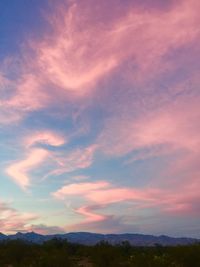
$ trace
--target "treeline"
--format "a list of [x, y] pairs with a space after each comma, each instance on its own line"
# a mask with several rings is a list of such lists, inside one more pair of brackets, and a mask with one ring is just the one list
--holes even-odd
[[133, 247], [126, 241], [119, 245], [114, 246], [104, 242], [102, 242], [94, 246], [87, 246], [76, 244], [72, 244], [62, 240], [54, 239], [40, 245], [38, 244], [28, 243], [18, 240], [8, 241], [0, 243], [0, 267], [76, 267], [80, 266], [85, 267], [200, 267], [200, 244], [185, 246], [167, 247], [163, 247], [159, 245], [155, 245], [154, 247]]

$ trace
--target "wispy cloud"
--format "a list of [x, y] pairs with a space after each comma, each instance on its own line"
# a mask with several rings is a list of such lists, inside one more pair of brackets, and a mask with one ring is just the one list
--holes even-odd
[[37, 145], [42, 144], [48, 144], [54, 146], [60, 146], [64, 144], [66, 140], [62, 137], [52, 132], [37, 132], [37, 133], [30, 135], [22, 140], [23, 149], [25, 150], [25, 154], [27, 154], [24, 159], [17, 160], [17, 161], [11, 164], [6, 168], [6, 172], [21, 188], [25, 190], [27, 187], [31, 185], [31, 179], [29, 175], [29, 172], [35, 168], [40, 166], [51, 154], [51, 152], [46, 149], [42, 148], [38, 148]]
[[42, 132], [38, 131], [37, 133], [31, 135], [26, 138], [25, 137], [24, 144], [27, 148], [28, 147], [35, 145], [41, 144], [45, 144], [53, 146], [60, 146], [66, 143], [67, 143], [67, 139], [53, 132], [47, 131], [44, 132], [43, 130]]
[[91, 166], [93, 162], [94, 158], [94, 155], [97, 148], [97, 145], [94, 144], [85, 148], [78, 148], [68, 152], [59, 153], [55, 153], [53, 156], [54, 161], [57, 163], [58, 167], [54, 170], [48, 173], [45, 177], [52, 176], [60, 175], [66, 173], [72, 172], [81, 169], [85, 169]]
[[10, 206], [11, 205], [1, 201], [0, 202], [0, 215], [1, 231], [5, 233], [12, 233], [17, 231], [17, 229], [25, 230], [28, 226], [30, 223], [39, 218], [39, 217], [37, 214], [25, 212], [20, 212]]
[[[37, 180], [41, 186], [45, 185], [56, 204], [71, 200], [75, 216], [83, 216], [79, 226], [85, 229], [87, 222], [91, 227], [106, 226], [112, 221], [122, 230], [123, 220], [116, 215], [116, 205], [133, 205], [136, 216], [141, 210], [149, 209], [151, 214], [177, 216], [197, 215], [199, 211], [199, 183], [198, 179], [200, 151], [199, 124], [200, 111], [199, 107], [200, 97], [199, 90], [200, 82], [199, 75], [200, 19], [199, 12], [200, 4], [198, 0], [184, 1], [127, 1], [123, 4], [120, 0], [100, 1], [65, 1], [58, 4], [51, 1], [51, 6], [46, 15], [47, 25], [41, 35], [36, 39], [29, 36], [21, 46], [21, 54], [7, 58], [0, 65], [0, 140], [8, 140], [4, 146], [14, 147], [16, 155], [9, 155], [6, 149], [2, 154], [9, 163], [6, 167], [4, 174], [6, 174], [25, 191]], [[33, 229], [43, 232], [60, 230], [56, 226], [36, 225], [31, 223]], [[9, 213], [14, 215], [16, 211], [8, 208], [6, 219], [10, 221]], [[139, 174], [140, 182], [136, 170], [142, 160], [143, 167]], [[103, 181], [99, 177], [104, 167], [107, 173]], [[72, 177], [63, 185], [63, 179], [68, 177]], [[51, 176], [51, 188], [46, 180]], [[4, 224], [4, 229], [11, 229], [11, 222], [7, 228]], [[39, 195], [43, 190], [38, 185]], [[24, 218], [28, 222], [28, 213]], [[113, 162], [119, 165], [113, 167]], [[73, 184], [68, 183], [73, 178]], [[111, 213], [106, 213], [107, 207]], [[21, 228], [19, 224], [13, 227]]]
[[[197, 216], [198, 212], [197, 203], [199, 200], [198, 192], [199, 190], [196, 183], [194, 183], [190, 186], [186, 183], [178, 187], [170, 188], [148, 187], [143, 188], [125, 187], [117, 187], [104, 181], [97, 181], [99, 182], [70, 184], [64, 186], [52, 194], [56, 199], [66, 202], [72, 196], [80, 196], [84, 201], [79, 208], [73, 210], [86, 217], [87, 218], [79, 223], [83, 224], [87, 222], [91, 222], [107, 220], [108, 216], [113, 216], [113, 214], [107, 215], [104, 214], [104, 209], [112, 204], [127, 203], [132, 203], [133, 208], [136, 213], [142, 209], [150, 209], [154, 210], [155, 216], [166, 214], [177, 217], [189, 214]], [[183, 196], [182, 192], [186, 190], [186, 186], [188, 188], [187, 192]], [[101, 208], [102, 210], [101, 214], [95, 212]], [[83, 205], [84, 202], [88, 204]]]
[[[96, 14], [86, 0], [85, 4], [74, 3], [61, 8], [55, 6], [54, 15], [47, 17], [52, 28], [51, 36], [47, 33], [42, 36], [42, 39], [36, 42], [30, 40], [31, 47], [36, 52], [32, 53], [30, 49], [26, 49], [25, 56], [19, 76], [14, 82], [15, 92], [13, 96], [3, 102], [4, 110], [13, 109], [23, 116], [25, 113], [40, 109], [48, 105], [55, 100], [54, 87], [56, 92], [64, 90], [77, 95], [82, 96], [92, 88], [96, 90], [95, 86], [99, 80], [103, 80], [117, 68], [120, 67], [130, 59], [136, 67], [132, 73], [128, 72], [134, 80], [143, 81], [159, 74], [162, 70], [166, 71], [170, 67], [170, 62], [162, 59], [171, 50], [192, 42], [196, 40], [199, 36], [199, 31], [197, 26], [199, 22], [198, 9], [198, 1], [191, 1], [189, 5], [187, 1], [174, 5], [173, 8], [164, 10], [160, 9], [155, 9], [152, 13], [136, 7], [129, 9], [127, 5], [127, 11], [117, 17], [112, 17], [102, 25], [96, 20]], [[101, 10], [103, 16], [105, 5], [102, 5]], [[1, 77], [1, 83], [6, 81]], [[92, 38], [96, 35], [99, 38]], [[123, 72], [127, 72], [125, 68]], [[49, 88], [47, 92], [47, 85]]]
[[33, 149], [27, 157], [26, 159], [16, 162], [11, 165], [6, 169], [6, 173], [10, 176], [11, 176], [14, 181], [23, 189], [26, 189], [29, 185], [30, 187], [30, 178], [28, 174], [29, 171], [35, 167], [39, 167], [37, 166], [42, 163], [47, 157], [48, 156], [48, 152], [46, 150], [42, 149]]

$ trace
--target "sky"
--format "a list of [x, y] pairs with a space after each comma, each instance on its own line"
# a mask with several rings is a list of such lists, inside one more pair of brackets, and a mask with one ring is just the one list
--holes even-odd
[[161, 235], [200, 237], [200, 57], [200, 2], [196, 0], [70, 0], [0, 0], [0, 231], [7, 234], [32, 231], [44, 234], [77, 231], [86, 231], [102, 233], [137, 233]]

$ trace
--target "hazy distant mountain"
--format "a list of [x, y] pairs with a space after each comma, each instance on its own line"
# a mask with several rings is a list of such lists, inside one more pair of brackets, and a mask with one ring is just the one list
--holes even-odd
[[7, 236], [1, 233], [0, 234], [0, 241], [4, 240], [8, 237]]
[[19, 232], [17, 233], [16, 234], [7, 236], [7, 239], [11, 240], [15, 240], [18, 239], [23, 240], [28, 242], [37, 243], [43, 243], [43, 242], [48, 240], [48, 238], [46, 238], [46, 236], [38, 234], [34, 232], [23, 233]]
[[14, 240], [18, 239], [34, 243], [42, 243], [51, 239], [56, 238], [67, 240], [70, 242], [88, 245], [94, 245], [101, 241], [106, 241], [112, 244], [119, 244], [123, 242], [123, 241], [127, 241], [131, 244], [137, 246], [152, 246], [156, 244], [173, 246], [178, 245], [185, 245], [200, 242], [200, 239], [188, 238], [175, 238], [163, 235], [159, 236], [148, 235], [138, 234], [101, 234], [85, 232], [75, 232], [63, 234], [51, 235], [41, 235], [33, 232], [25, 233], [21, 233], [19, 232], [13, 235], [5, 235], [0, 232], [0, 241], [7, 240]]

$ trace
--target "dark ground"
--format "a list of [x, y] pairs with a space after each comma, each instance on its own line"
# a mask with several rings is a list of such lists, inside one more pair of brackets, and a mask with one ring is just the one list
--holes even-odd
[[112, 246], [107, 243], [102, 242], [94, 246], [87, 246], [69, 243], [66, 241], [55, 239], [40, 245], [28, 243], [17, 240], [0, 243], [0, 267], [79, 267], [148, 267], [200, 267], [200, 244], [189, 245], [187, 246], [163, 247], [159, 245], [155, 245], [154, 247], [133, 247], [126, 241], [119, 245]]

